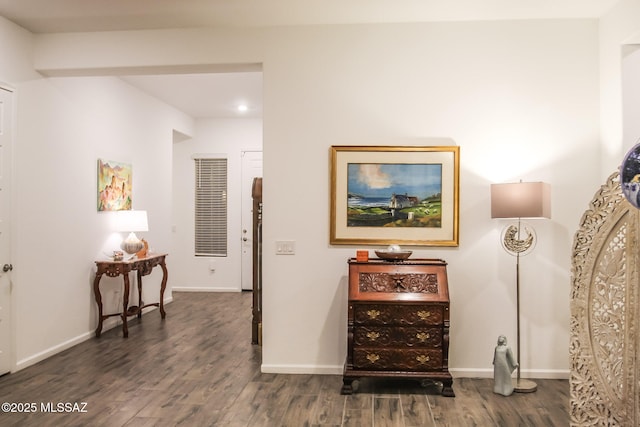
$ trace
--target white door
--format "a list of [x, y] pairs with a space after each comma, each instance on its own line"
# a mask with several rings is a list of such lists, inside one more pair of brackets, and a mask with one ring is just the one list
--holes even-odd
[[252, 191], [253, 179], [256, 177], [262, 177], [262, 151], [242, 151], [242, 197], [241, 216], [242, 228], [241, 236], [242, 240], [241, 247], [242, 252], [241, 256], [242, 262], [241, 281], [243, 290], [252, 290], [253, 268], [253, 255], [252, 251], [253, 239], [253, 206]]
[[11, 345], [12, 341], [11, 330], [11, 281], [10, 230], [10, 205], [11, 149], [12, 107], [12, 92], [0, 87], [0, 375], [9, 372], [11, 368]]

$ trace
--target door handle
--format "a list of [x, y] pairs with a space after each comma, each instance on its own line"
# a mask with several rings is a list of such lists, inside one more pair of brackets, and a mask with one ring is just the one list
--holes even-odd
[[2, 271], [5, 272], [5, 273], [13, 270], [13, 268], [12, 264], [4, 264], [2, 268]]

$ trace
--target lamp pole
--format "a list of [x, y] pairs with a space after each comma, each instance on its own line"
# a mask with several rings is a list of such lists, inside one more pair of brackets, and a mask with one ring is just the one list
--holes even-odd
[[[516, 299], [517, 321], [517, 369], [516, 382], [514, 386], [514, 391], [523, 393], [534, 392], [537, 390], [537, 384], [531, 380], [521, 379], [521, 360], [520, 356], [521, 352], [520, 339], [520, 261], [520, 253], [530, 247], [530, 245], [520, 250], [517, 250], [516, 255]], [[518, 218], [518, 240], [520, 239], [521, 223], [521, 218]]]
[[517, 366], [516, 387], [520, 384], [521, 378], [521, 363], [520, 356], [521, 352], [520, 347], [520, 269], [519, 262], [520, 254], [519, 251], [516, 255], [516, 298], [517, 320]]

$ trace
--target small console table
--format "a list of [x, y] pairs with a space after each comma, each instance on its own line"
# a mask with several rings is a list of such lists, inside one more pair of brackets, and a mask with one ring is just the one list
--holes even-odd
[[[141, 319], [143, 309], [150, 306], [158, 306], [163, 320], [166, 316], [163, 301], [167, 280], [167, 269], [165, 261], [167, 254], [152, 254], [145, 257], [119, 261], [108, 260], [102, 261], [96, 261], [97, 269], [93, 285], [95, 298], [99, 310], [98, 325], [95, 331], [96, 337], [100, 337], [104, 320], [113, 316], [121, 316], [123, 324], [123, 337], [128, 337], [127, 317], [135, 315]], [[102, 298], [99, 285], [104, 273], [109, 277], [117, 277], [122, 274], [124, 282], [123, 303], [123, 309], [121, 313], [103, 314]], [[159, 265], [163, 272], [160, 292], [160, 297], [159, 302], [155, 303], [145, 304], [142, 300], [142, 277], [151, 273], [154, 267]], [[139, 306], [133, 306], [129, 307], [129, 301], [130, 287], [129, 274], [132, 271], [137, 271], [138, 295]]]

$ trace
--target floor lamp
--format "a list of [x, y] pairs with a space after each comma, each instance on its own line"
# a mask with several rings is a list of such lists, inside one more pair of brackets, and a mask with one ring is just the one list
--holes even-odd
[[528, 253], [535, 247], [536, 237], [534, 229], [520, 220], [524, 218], [550, 218], [550, 185], [542, 182], [522, 182], [515, 183], [491, 184], [491, 218], [504, 218], [517, 219], [517, 223], [508, 225], [504, 229], [502, 233], [502, 244], [505, 250], [516, 257], [516, 297], [517, 319], [517, 375], [513, 391], [520, 392], [536, 392], [537, 386], [535, 382], [521, 378], [520, 372], [521, 368], [520, 331], [520, 256]]

